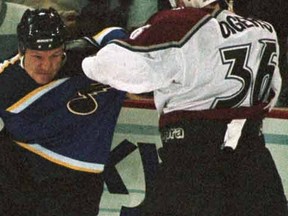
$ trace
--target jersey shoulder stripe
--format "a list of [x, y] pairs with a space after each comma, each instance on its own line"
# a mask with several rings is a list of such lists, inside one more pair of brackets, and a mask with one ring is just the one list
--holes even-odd
[[183, 46], [199, 29], [213, 18], [213, 17], [204, 11], [191, 8], [175, 10], [169, 10], [158, 13], [150, 18], [145, 26], [141, 27], [137, 29], [131, 34], [130, 39], [126, 40], [116, 40], [111, 43], [113, 43], [131, 50], [140, 52], [144, 52], [160, 50], [173, 47], [177, 48]]

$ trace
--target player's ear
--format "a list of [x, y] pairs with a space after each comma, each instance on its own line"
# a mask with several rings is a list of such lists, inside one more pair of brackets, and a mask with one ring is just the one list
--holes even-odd
[[18, 52], [22, 57], [24, 55], [25, 51], [25, 47], [23, 43], [24, 42], [19, 41], [18, 44]]
[[67, 52], [64, 52], [62, 58], [64, 60], [65, 60], [67, 56], [66, 53]]
[[62, 62], [61, 67], [64, 65], [67, 59], [67, 55], [65, 51], [64, 52], [62, 58]]

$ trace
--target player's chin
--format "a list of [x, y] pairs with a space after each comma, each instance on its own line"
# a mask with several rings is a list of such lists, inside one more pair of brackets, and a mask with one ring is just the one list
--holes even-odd
[[55, 77], [50, 74], [47, 74], [43, 73], [41, 74], [37, 74], [34, 78], [34, 79], [38, 84], [43, 85], [47, 84], [53, 80], [54, 78]]

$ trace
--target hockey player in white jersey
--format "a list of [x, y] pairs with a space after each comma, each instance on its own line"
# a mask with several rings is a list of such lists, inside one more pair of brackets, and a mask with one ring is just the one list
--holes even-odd
[[279, 49], [276, 34], [272, 25], [264, 21], [241, 17], [227, 10], [221, 10], [220, 5], [224, 3], [216, 0], [176, 0], [171, 2], [175, 9], [160, 11], [149, 19], [145, 25], [132, 33], [129, 40], [115, 40], [102, 49], [94, 56], [84, 59], [82, 66], [85, 73], [90, 78], [131, 93], [141, 93], [153, 91], [155, 104], [160, 116], [159, 125], [163, 147], [159, 151], [161, 162], [152, 191], [147, 191], [140, 215], [159, 216], [258, 216], [271, 215], [288, 216], [286, 201], [281, 180], [271, 155], [266, 147], [261, 128], [264, 115], [271, 110], [277, 100], [281, 86], [281, 79], [278, 66]]

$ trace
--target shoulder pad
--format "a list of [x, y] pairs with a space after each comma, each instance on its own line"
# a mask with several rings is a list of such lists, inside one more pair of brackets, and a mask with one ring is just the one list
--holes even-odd
[[5, 69], [5, 67], [6, 69], [9, 65], [14, 64], [18, 61], [20, 60], [20, 54], [18, 54], [13, 57], [7, 60], [3, 60], [5, 61], [2, 63], [0, 63], [0, 75]]

